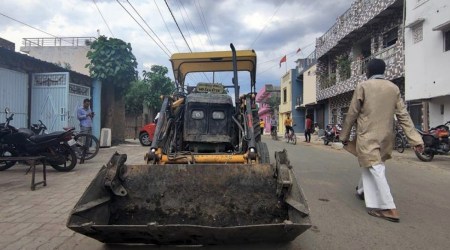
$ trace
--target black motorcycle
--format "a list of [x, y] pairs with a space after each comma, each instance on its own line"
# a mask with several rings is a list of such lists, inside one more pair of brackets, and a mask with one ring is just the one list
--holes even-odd
[[416, 156], [421, 160], [427, 162], [432, 161], [435, 155], [449, 155], [450, 153], [449, 129], [450, 120], [443, 125], [440, 125], [436, 127], [432, 128], [427, 132], [419, 130], [418, 131], [421, 135], [424, 142], [424, 150], [422, 153], [416, 152]]
[[[0, 157], [44, 156], [45, 162], [50, 165], [56, 170], [66, 172], [71, 170], [77, 165], [77, 158], [75, 153], [71, 147], [66, 143], [72, 139], [73, 130], [56, 132], [44, 135], [36, 135], [32, 130], [25, 128], [20, 128], [18, 129], [8, 124], [13, 120], [14, 113], [10, 113], [8, 107], [5, 110], [6, 116], [6, 123], [0, 124]], [[17, 161], [7, 161], [0, 163], [0, 171], [5, 170], [15, 165]]]
[[325, 146], [329, 144], [329, 142], [338, 142], [339, 140], [339, 135], [342, 129], [341, 125], [337, 124], [336, 125], [330, 124], [328, 124], [325, 129], [324, 131], [324, 135], [322, 138]]

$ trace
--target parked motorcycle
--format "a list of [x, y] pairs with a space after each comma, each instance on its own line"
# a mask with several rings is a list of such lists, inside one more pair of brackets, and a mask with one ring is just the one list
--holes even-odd
[[[20, 128], [18, 129], [8, 124], [13, 120], [14, 113], [10, 113], [9, 109], [5, 108], [6, 118], [6, 123], [0, 124], [0, 156], [20, 157], [21, 156], [44, 156], [46, 163], [50, 165], [56, 170], [66, 172], [71, 170], [76, 166], [77, 162], [76, 154], [67, 142], [72, 139], [73, 130], [56, 132], [45, 135], [36, 135], [32, 130], [25, 128]], [[14, 161], [7, 161], [0, 164], [0, 171], [6, 170], [17, 163]]]
[[422, 153], [416, 152], [416, 156], [421, 160], [427, 162], [432, 161], [435, 155], [448, 155], [450, 151], [449, 132], [449, 127], [450, 121], [447, 121], [444, 125], [440, 125], [436, 127], [432, 128], [427, 132], [421, 130], [417, 130], [421, 135], [424, 142], [424, 150]]
[[[98, 139], [92, 134], [78, 133], [73, 130], [76, 128], [68, 127], [62, 128], [66, 131], [72, 130], [72, 139], [67, 142], [75, 152], [78, 159], [80, 159], [80, 163], [82, 163], [86, 160], [92, 159], [96, 156], [99, 151], [99, 146], [100, 144]], [[47, 126], [40, 120], [37, 121], [40, 122], [36, 124], [32, 124], [30, 129], [37, 135], [42, 135], [46, 134]]]
[[339, 140], [339, 136], [342, 129], [342, 126], [339, 124], [334, 125], [332, 124], [328, 124], [325, 129], [324, 131], [324, 135], [322, 138], [325, 146], [329, 144], [329, 142], [338, 142]]

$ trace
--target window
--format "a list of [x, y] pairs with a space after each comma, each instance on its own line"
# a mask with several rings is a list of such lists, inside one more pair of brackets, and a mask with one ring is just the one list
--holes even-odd
[[287, 101], [287, 90], [285, 87], [283, 90], [283, 102], [286, 103]]
[[349, 107], [344, 107], [342, 108], [341, 109], [342, 118], [341, 123], [343, 123], [345, 121], [347, 113], [348, 113]]
[[397, 42], [398, 38], [398, 27], [396, 27], [392, 29], [385, 33], [384, 32], [383, 39], [383, 48], [385, 48], [389, 47], [393, 45]]
[[444, 32], [444, 51], [449, 51], [450, 49], [450, 30], [448, 30]]
[[412, 31], [413, 43], [415, 44], [423, 40], [423, 23], [420, 23], [413, 27], [412, 26]]

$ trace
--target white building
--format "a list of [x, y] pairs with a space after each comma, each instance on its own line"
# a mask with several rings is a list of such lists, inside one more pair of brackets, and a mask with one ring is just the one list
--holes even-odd
[[23, 45], [20, 49], [20, 51], [26, 53], [31, 56], [45, 61], [55, 63], [62, 67], [81, 73], [85, 75], [89, 75], [89, 70], [84, 66], [90, 62], [86, 55], [90, 48], [90, 44], [96, 39], [93, 37], [60, 37], [56, 38], [23, 38]]
[[405, 99], [411, 103], [421, 106], [421, 116], [424, 129], [442, 124], [450, 120], [450, 6], [448, 0], [406, 0], [406, 7], [405, 32]]

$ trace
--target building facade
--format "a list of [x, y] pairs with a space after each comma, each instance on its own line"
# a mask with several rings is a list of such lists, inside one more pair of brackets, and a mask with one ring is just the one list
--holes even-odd
[[450, 74], [447, 69], [450, 69], [450, 8], [448, 0], [415, 0], [406, 2], [405, 35], [405, 99], [416, 106], [414, 114], [422, 120], [424, 130], [442, 124], [450, 120]]
[[265, 123], [264, 133], [270, 133], [270, 129], [271, 127], [270, 122], [272, 114], [273, 115], [278, 118], [278, 114], [276, 111], [275, 107], [271, 107], [270, 99], [273, 97], [279, 97], [280, 95], [280, 87], [278, 86], [274, 86], [271, 84], [265, 84], [264, 87], [259, 90], [256, 96], [256, 101], [258, 104], [259, 109], [258, 114], [260, 119], [262, 119]]
[[403, 0], [356, 0], [351, 6], [324, 35], [316, 40], [317, 72], [317, 101], [325, 104], [327, 114], [323, 117], [328, 117], [328, 123], [337, 124], [342, 124], [348, 110], [353, 92], [357, 84], [365, 80], [365, 69], [368, 61], [374, 58], [383, 59], [387, 65], [385, 74], [386, 78], [398, 85], [404, 96], [404, 77]]
[[86, 55], [90, 48], [90, 44], [97, 38], [91, 37], [60, 37], [56, 38], [23, 38], [23, 46], [20, 47], [20, 51], [26, 53], [31, 56], [45, 61], [54, 63], [60, 66], [86, 75], [90, 75], [89, 70], [84, 66], [90, 62]]
[[296, 134], [303, 133], [304, 129], [305, 117], [305, 109], [296, 109], [297, 103], [297, 98], [303, 96], [303, 82], [299, 82], [297, 79], [299, 70], [298, 66], [294, 69], [290, 69], [282, 76], [281, 81], [280, 90], [280, 94], [279, 119], [281, 128], [281, 132], [285, 133], [284, 121], [289, 114], [293, 121], [293, 128]]
[[80, 73], [63, 68], [51, 63], [37, 59], [21, 53], [15, 52], [15, 45], [12, 43], [8, 43], [3, 40], [0, 44], [0, 100], [1, 114], [5, 107], [9, 107], [15, 115], [11, 125], [18, 127], [29, 127], [31, 123], [35, 123], [41, 119], [47, 127], [47, 132], [60, 131], [63, 127], [72, 126], [77, 126], [79, 123], [76, 117], [76, 111], [77, 105], [81, 104], [84, 98], [89, 98], [93, 80], [89, 77]]
[[297, 97], [296, 104], [295, 108], [298, 110], [303, 109], [305, 110], [305, 116], [309, 115], [315, 124], [316, 122], [320, 128], [323, 128], [327, 119], [326, 113], [325, 111], [327, 100], [317, 101], [317, 76], [316, 78], [317, 70], [317, 64], [316, 53], [314, 50], [309, 56], [303, 59], [298, 59], [298, 66], [299, 74], [297, 78], [297, 82], [303, 87], [302, 96]]

